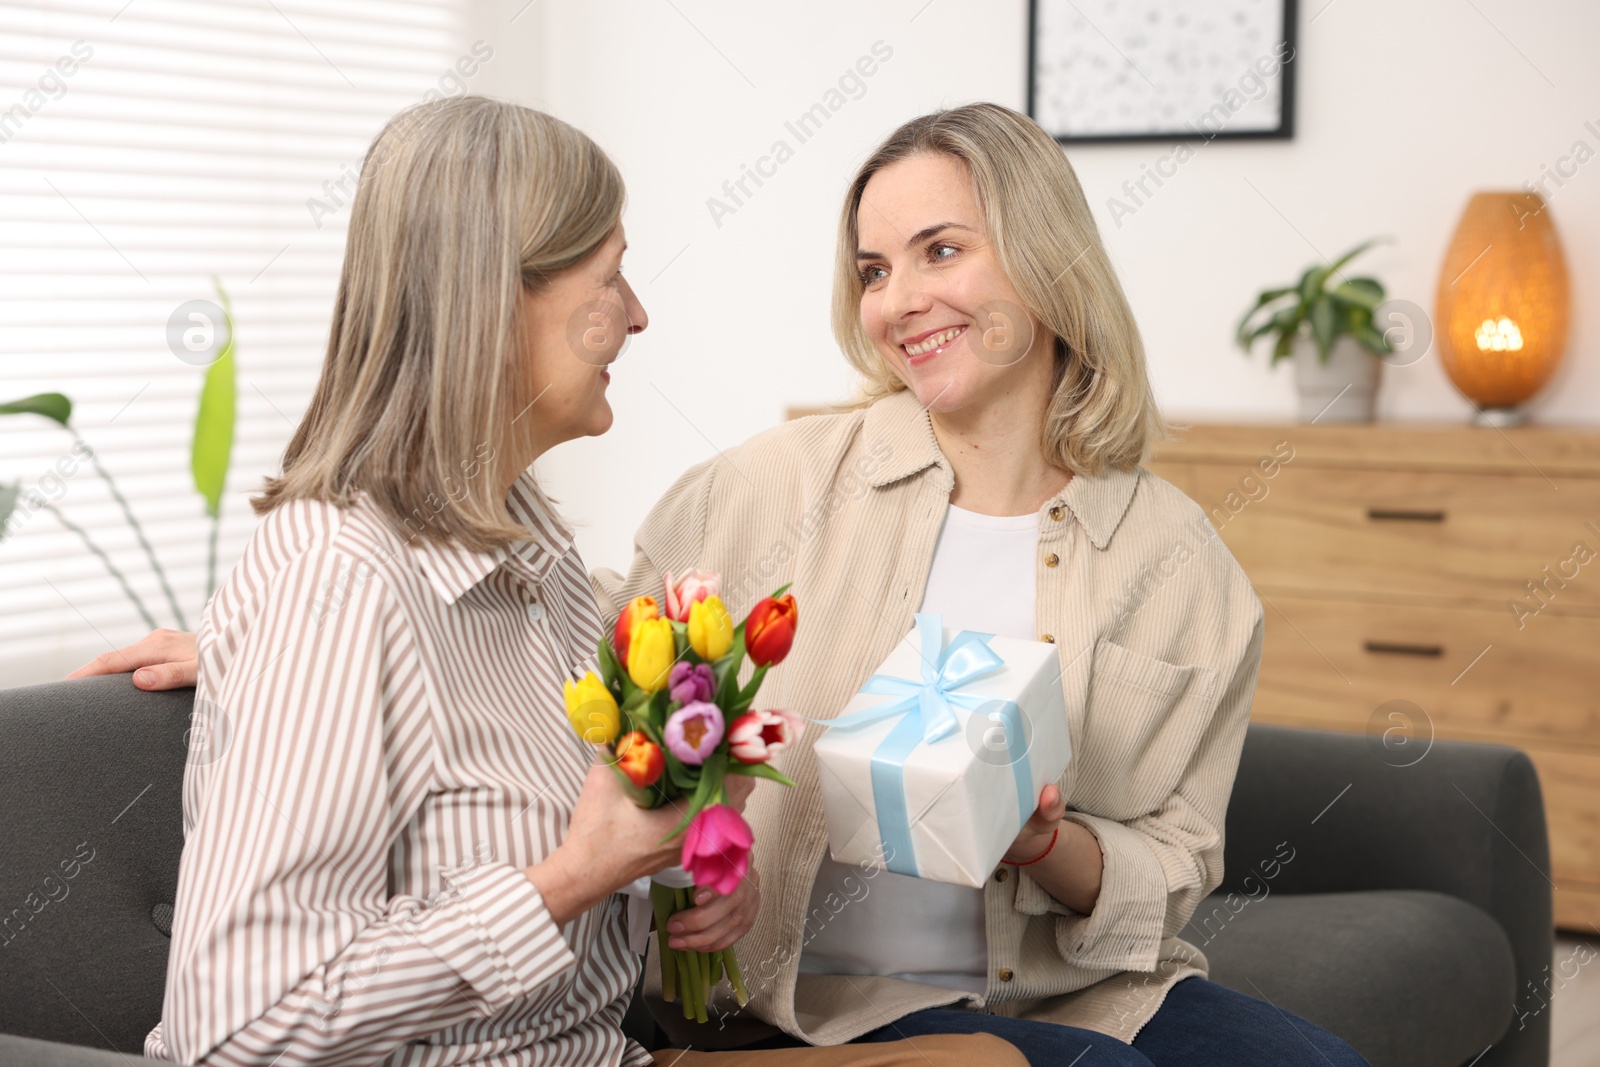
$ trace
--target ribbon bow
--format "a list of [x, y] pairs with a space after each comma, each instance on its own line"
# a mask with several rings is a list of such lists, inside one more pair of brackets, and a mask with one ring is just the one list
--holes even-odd
[[1034, 806], [1031, 774], [1019, 706], [1013, 701], [957, 691], [969, 683], [1003, 668], [1004, 660], [988, 646], [994, 635], [963, 630], [944, 646], [942, 616], [917, 613], [915, 619], [922, 651], [920, 681], [882, 674], [873, 674], [859, 692], [896, 697], [888, 702], [832, 720], [831, 729], [857, 729], [892, 718], [900, 719], [871, 756], [871, 779], [886, 868], [896, 873], [918, 876], [903, 783], [905, 760], [920, 743], [937, 743], [956, 732], [960, 724], [953, 708], [957, 706], [974, 711], [989, 704], [1001, 719], [1008, 746], [1020, 813], [1019, 828], [1031, 816]]

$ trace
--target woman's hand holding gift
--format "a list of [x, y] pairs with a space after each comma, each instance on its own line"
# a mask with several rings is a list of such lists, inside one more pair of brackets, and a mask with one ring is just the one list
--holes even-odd
[[1038, 806], [1003, 857], [1002, 862], [1015, 865], [1038, 861], [1057, 839], [1057, 834], [1062, 826], [1066, 808], [1061, 792], [1055, 784], [1048, 784], [1041, 792]]
[[1101, 889], [1104, 860], [1098, 837], [1079, 822], [1065, 820], [1066, 806], [1059, 788], [1052, 783], [1041, 791], [1039, 805], [1004, 856], [1002, 862], [1027, 869], [1027, 873], [1051, 896], [1080, 914], [1088, 915], [1093, 911]]

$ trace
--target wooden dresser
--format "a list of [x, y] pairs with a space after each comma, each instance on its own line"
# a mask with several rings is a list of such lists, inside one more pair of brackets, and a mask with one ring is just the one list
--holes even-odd
[[1252, 715], [1259, 721], [1369, 733], [1376, 757], [1399, 767], [1425, 755], [1430, 737], [1499, 742], [1524, 749], [1538, 767], [1548, 814], [1557, 926], [1588, 932], [1600, 926], [1600, 430], [1535, 427], [1499, 430], [1453, 425], [1283, 425], [1182, 426], [1147, 466], [1202, 505], [1261, 595], [1266, 614], [1265, 654]]

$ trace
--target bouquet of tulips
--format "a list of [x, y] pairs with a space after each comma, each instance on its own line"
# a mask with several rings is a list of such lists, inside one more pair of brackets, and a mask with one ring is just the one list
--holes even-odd
[[[584, 741], [606, 748], [632, 799], [649, 808], [684, 799], [685, 818], [667, 840], [683, 835], [681, 866], [695, 884], [729, 896], [747, 873], [753, 834], [741, 815], [726, 803], [726, 776], [745, 775], [795, 784], [768, 762], [801, 733], [802, 722], [788, 712], [750, 710], [767, 670], [788, 655], [797, 621], [796, 603], [784, 587], [758, 603], [736, 627], [720, 596], [720, 577], [698, 569], [678, 580], [666, 574], [664, 606], [651, 596], [636, 597], [620, 614], [611, 640], [598, 643], [599, 672], [565, 684], [566, 708], [573, 727]], [[681, 1002], [685, 1017], [705, 1023], [709, 994], [725, 973], [741, 1005], [749, 999], [733, 949], [707, 953], [669, 949], [666, 925], [671, 915], [690, 906], [693, 888], [673, 888], [656, 881], [651, 888], [666, 1000]], [[755, 668], [749, 682], [741, 687], [738, 675], [747, 657]]]

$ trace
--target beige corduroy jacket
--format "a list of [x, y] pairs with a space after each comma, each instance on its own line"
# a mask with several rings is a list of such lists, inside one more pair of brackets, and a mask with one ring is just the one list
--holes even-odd
[[[1222, 877], [1223, 827], [1260, 661], [1263, 610], [1249, 582], [1198, 506], [1167, 482], [1141, 470], [1077, 476], [1040, 510], [1036, 602], [1038, 636], [1058, 645], [1074, 761], [1060, 782], [1072, 819], [1094, 832], [1104, 855], [1102, 890], [1091, 915], [1079, 915], [1057, 902], [1021, 869], [1003, 867], [986, 884], [989, 985], [983, 997], [886, 977], [800, 975], [798, 957], [828, 914], [805, 914], [827, 841], [811, 730], [778, 761], [799, 788], [758, 787], [748, 807], [763, 898], [757, 926], [736, 946], [752, 999], [741, 1011], [724, 984], [710, 1024], [684, 1024], [672, 1006], [656, 1012], [676, 1038], [702, 1048], [747, 1043], [779, 1029], [815, 1044], [837, 1044], [924, 1007], [952, 1005], [1091, 1028], [1130, 1042], [1179, 979], [1207, 972], [1203, 954], [1175, 936]], [[913, 625], [954, 480], [925, 412], [910, 393], [898, 393], [860, 410], [787, 422], [688, 471], [657, 504], [639, 530], [631, 572], [598, 571], [593, 578], [602, 608], [611, 621], [633, 595], [661, 595], [663, 574], [699, 566], [722, 572], [725, 599], [736, 618], [779, 585], [792, 581], [801, 620], [792, 652], [766, 679], [760, 701], [814, 719], [831, 719]], [[659, 990], [658, 966], [645, 972]]]

